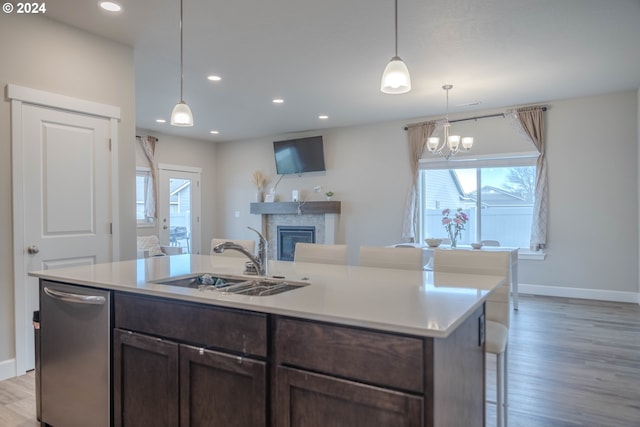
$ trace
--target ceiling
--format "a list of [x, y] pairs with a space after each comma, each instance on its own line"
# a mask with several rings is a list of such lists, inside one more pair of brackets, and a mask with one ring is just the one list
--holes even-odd
[[[136, 98], [136, 126], [158, 132], [214, 141], [229, 141], [393, 120], [401, 120], [445, 114], [444, 84], [452, 84], [450, 112], [469, 112], [640, 88], [640, 0], [398, 0], [398, 53], [411, 71], [412, 91], [399, 95], [382, 94], [379, 89], [382, 70], [394, 54], [394, 0], [184, 0], [184, 99], [193, 110], [195, 127], [179, 128], [168, 125], [170, 113], [179, 98], [179, 0], [119, 0], [124, 10], [115, 16], [99, 10], [96, 0], [58, 0], [46, 6], [48, 17], [134, 47]], [[206, 80], [211, 73], [223, 77], [218, 83]], [[285, 99], [281, 105], [272, 104], [274, 98]], [[155, 123], [158, 118], [168, 119], [166, 124]], [[330, 117], [324, 121], [317, 117], [323, 113]]]

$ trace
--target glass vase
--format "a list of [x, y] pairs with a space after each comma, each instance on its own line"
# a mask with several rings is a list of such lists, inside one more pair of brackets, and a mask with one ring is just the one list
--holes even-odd
[[457, 246], [457, 242], [458, 234], [454, 232], [451, 230], [449, 230], [450, 247], [452, 248], [456, 248]]

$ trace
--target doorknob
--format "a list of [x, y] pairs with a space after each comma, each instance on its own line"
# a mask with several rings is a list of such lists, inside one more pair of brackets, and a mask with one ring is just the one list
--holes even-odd
[[164, 230], [168, 229], [168, 227], [169, 226], [165, 225], [163, 227]]
[[39, 249], [36, 245], [32, 245], [28, 247], [27, 250], [29, 254], [37, 254], [39, 253]]

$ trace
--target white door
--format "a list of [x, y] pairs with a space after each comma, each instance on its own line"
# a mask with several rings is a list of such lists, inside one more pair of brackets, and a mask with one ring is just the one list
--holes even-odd
[[182, 253], [200, 254], [201, 250], [200, 241], [200, 186], [201, 172], [199, 168], [194, 168], [178, 166], [159, 165], [159, 216], [159, 237], [161, 244], [182, 247]]
[[[111, 162], [110, 143], [111, 123], [110, 119], [26, 104], [21, 107], [22, 177], [13, 177], [22, 180], [23, 191], [19, 198], [14, 197], [14, 204], [21, 199], [24, 218], [13, 218], [17, 235], [23, 236], [24, 247], [23, 266], [24, 278], [16, 277], [16, 316], [26, 316], [28, 321], [16, 321], [16, 353], [18, 374], [34, 367], [34, 343], [31, 322], [32, 311], [38, 308], [38, 280], [25, 274], [30, 271], [108, 262], [112, 260], [111, 209]], [[19, 295], [24, 295], [24, 307], [20, 307]]]

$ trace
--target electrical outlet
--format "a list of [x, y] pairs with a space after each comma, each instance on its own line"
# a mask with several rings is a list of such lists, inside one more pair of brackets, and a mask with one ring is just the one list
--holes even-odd
[[239, 218], [240, 216], [240, 211], [234, 211], [234, 216], [235, 218]]
[[315, 193], [321, 193], [322, 191], [322, 186], [315, 186], [313, 189]]

